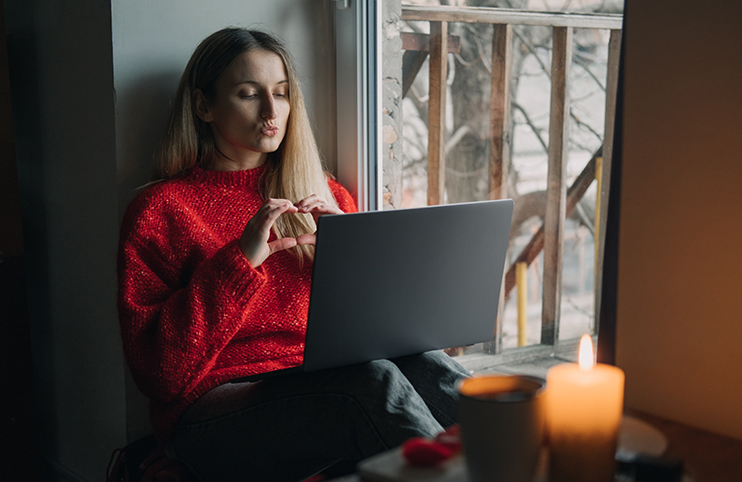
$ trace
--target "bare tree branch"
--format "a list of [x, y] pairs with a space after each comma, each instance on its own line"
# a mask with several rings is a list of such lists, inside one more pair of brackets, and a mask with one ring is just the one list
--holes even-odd
[[577, 55], [572, 57], [576, 64], [580, 66], [598, 85], [603, 92], [605, 92], [605, 86], [601, 82], [599, 78], [587, 67], [587, 63], [581, 58]]
[[569, 139], [569, 143], [570, 145], [575, 147], [586, 152], [591, 153], [593, 152], [593, 148], [587, 145], [585, 145], [573, 139]]
[[589, 216], [582, 205], [580, 200], [575, 206], [575, 212], [582, 225], [584, 225], [587, 230], [594, 236], [595, 235], [594, 230], [594, 219]]
[[456, 58], [460, 63], [466, 67], [470, 67], [474, 65], [479, 62], [482, 58], [481, 52], [478, 57], [471, 61], [467, 61], [462, 57], [460, 53], [455, 53], [457, 54], [454, 54]]
[[512, 101], [512, 106], [520, 112], [523, 116], [525, 120], [526, 125], [528, 125], [536, 136], [542, 147], [543, 147], [544, 151], [548, 153], [548, 146], [541, 136], [539, 129], [536, 126], [531, 120], [528, 114], [522, 106], [518, 102]]
[[454, 147], [461, 141], [465, 135], [471, 132], [471, 128], [467, 125], [462, 125], [449, 139], [445, 145], [445, 151], [447, 155], [451, 150]]
[[481, 60], [484, 67], [491, 76], [492, 72], [492, 67], [487, 55], [485, 55], [486, 52], [484, 46], [482, 45], [481, 38], [480, 34], [469, 24], [465, 24], [464, 28], [470, 31], [476, 43], [477, 49], [479, 54], [476, 60], [471, 63], [472, 66], [477, 60]]
[[595, 90], [587, 93], [579, 97], [570, 97], [570, 100], [575, 103], [579, 103], [595, 95], [599, 92], [599, 88]]
[[513, 32], [527, 49], [535, 58], [546, 75], [550, 78], [550, 70], [543, 62], [537, 52], [535, 46], [518, 31], [518, 29], [513, 29]]
[[570, 109], [570, 116], [575, 122], [578, 126], [586, 129], [590, 132], [602, 143], [604, 138], [597, 132], [588, 124], [583, 122], [573, 113], [572, 109]]

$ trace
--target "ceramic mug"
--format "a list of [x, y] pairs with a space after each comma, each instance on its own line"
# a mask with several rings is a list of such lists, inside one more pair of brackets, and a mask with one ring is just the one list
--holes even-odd
[[537, 467], [544, 434], [544, 396], [545, 380], [536, 377], [507, 375], [485, 375], [464, 379], [458, 384], [459, 398], [459, 419], [466, 463], [471, 482], [533, 482]]

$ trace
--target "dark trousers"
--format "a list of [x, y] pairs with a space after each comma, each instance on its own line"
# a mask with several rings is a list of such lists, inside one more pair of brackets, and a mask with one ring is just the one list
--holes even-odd
[[457, 401], [456, 382], [469, 373], [443, 352], [434, 351], [422, 354], [310, 373], [300, 373], [267, 379], [260, 382], [224, 385], [206, 394], [190, 408], [182, 418], [170, 443], [172, 453], [205, 482], [291, 481], [310, 476], [313, 472], [338, 460], [357, 461], [394, 447], [415, 436], [431, 437], [455, 422]]

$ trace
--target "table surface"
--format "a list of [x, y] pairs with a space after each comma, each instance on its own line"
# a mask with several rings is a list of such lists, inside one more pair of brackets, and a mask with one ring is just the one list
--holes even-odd
[[628, 411], [629, 414], [646, 422], [656, 428], [666, 436], [668, 441], [666, 456], [682, 460], [684, 465], [685, 473], [696, 482], [735, 482], [742, 481], [742, 441], [716, 434], [680, 423], [636, 411]]
[[[667, 439], [668, 444], [665, 456], [672, 458], [683, 460], [686, 479], [696, 482], [737, 482], [742, 481], [742, 441], [716, 434], [680, 423], [658, 417], [641, 412], [630, 410], [627, 414], [644, 421], [661, 432]], [[357, 474], [333, 480], [333, 482], [363, 482]]]

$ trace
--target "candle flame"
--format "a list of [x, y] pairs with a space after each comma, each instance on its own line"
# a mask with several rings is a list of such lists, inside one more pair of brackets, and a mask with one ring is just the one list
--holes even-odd
[[592, 341], [591, 337], [587, 334], [582, 336], [580, 343], [578, 360], [580, 368], [583, 370], [588, 370], [592, 369], [594, 365], [593, 358], [593, 350]]

